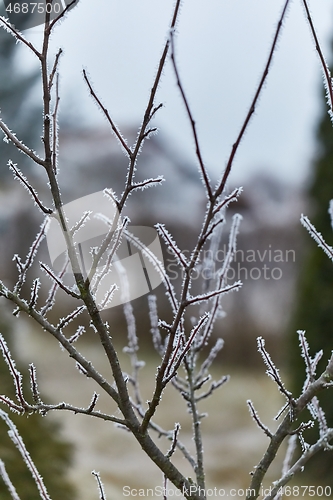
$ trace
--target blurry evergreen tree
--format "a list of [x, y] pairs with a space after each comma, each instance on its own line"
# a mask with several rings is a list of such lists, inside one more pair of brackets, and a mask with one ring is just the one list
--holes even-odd
[[[310, 356], [323, 349], [323, 355], [317, 370], [318, 376], [325, 368], [333, 348], [333, 263], [304, 229], [303, 245], [304, 249], [304, 258], [301, 268], [295, 312], [292, 323], [291, 364], [290, 362], [291, 380], [295, 394], [299, 394], [302, 388], [305, 372], [304, 360], [300, 356], [300, 351], [296, 330], [305, 330], [310, 349]], [[333, 231], [328, 211], [329, 203], [333, 198], [333, 125], [328, 113], [327, 100], [323, 93], [321, 116], [316, 135], [317, 143], [316, 158], [313, 163], [313, 171], [308, 190], [308, 198], [310, 206], [309, 216], [312, 223], [321, 234], [329, 245], [333, 246]], [[324, 451], [312, 458], [307, 467], [307, 472], [324, 486], [329, 484], [333, 489], [333, 452]], [[331, 392], [326, 391], [320, 395], [319, 400], [326, 414], [328, 427], [333, 427], [333, 400]], [[304, 433], [305, 440], [312, 442], [318, 436], [318, 426]]]
[[[0, 102], [1, 116], [7, 124], [17, 135], [24, 142], [32, 148], [36, 147], [39, 141], [38, 125], [41, 121], [41, 109], [29, 102], [32, 90], [38, 76], [37, 71], [27, 74], [18, 68], [17, 51], [17, 46], [13, 37], [0, 28]], [[61, 439], [58, 426], [39, 415], [21, 416], [11, 413], [10, 417], [17, 427], [39, 471], [43, 477], [49, 493], [53, 500], [75, 500], [75, 492], [73, 487], [68, 481], [66, 474], [71, 461], [72, 453], [72, 446]], [[30, 473], [15, 446], [9, 438], [7, 433], [8, 429], [6, 424], [0, 419], [0, 457], [5, 463], [6, 469], [22, 500], [37, 500], [38, 492]], [[24, 155], [19, 153], [14, 146], [3, 141], [1, 136], [0, 143], [0, 190], [5, 188], [5, 181], [13, 176], [7, 166], [8, 158], [12, 159], [24, 172], [29, 166], [29, 161]], [[9, 373], [7, 364], [0, 355], [0, 394], [5, 394], [15, 400], [13, 381]], [[2, 319], [0, 325], [1, 332], [5, 337], [11, 350], [13, 348], [10, 335], [11, 325]], [[0, 500], [10, 500], [11, 496], [0, 477]], [[0, 15], [4, 15], [4, 7], [0, 8]], [[18, 369], [22, 372], [22, 367], [17, 363]], [[29, 394], [28, 386], [25, 393]]]
[[[22, 58], [20, 65], [17, 56], [18, 50], [18, 46], [13, 36], [7, 32], [2, 28], [0, 28], [0, 108], [1, 116], [10, 129], [16, 133], [18, 138], [22, 139], [30, 148], [35, 148], [40, 141], [38, 131], [41, 114], [41, 109], [34, 102], [32, 98], [33, 87], [36, 82], [39, 75], [38, 71], [27, 72], [22, 69]], [[13, 144], [4, 142], [1, 136], [0, 145], [0, 180], [12, 178], [12, 174], [9, 170], [7, 164], [9, 158], [21, 168], [29, 166], [31, 162], [26, 156], [18, 151]], [[0, 6], [0, 15], [6, 16], [4, 5]]]
[[[22, 416], [9, 412], [8, 408], [1, 405], [15, 424], [36, 466], [43, 478], [52, 500], [74, 500], [76, 497], [74, 488], [69, 482], [66, 475], [71, 462], [72, 452], [72, 445], [63, 441], [60, 437], [60, 430], [58, 425], [39, 415]], [[8, 427], [1, 418], [0, 423], [0, 458], [4, 461], [7, 472], [18, 493], [21, 500], [35, 500], [39, 497], [37, 488], [26, 465], [18, 451], [8, 435]], [[0, 394], [5, 394], [15, 401], [15, 392], [12, 378], [9, 373], [8, 366], [0, 355]], [[0, 477], [0, 500], [11, 500], [11, 495]], [[0, 322], [1, 333], [6, 336], [7, 342], [10, 346], [10, 326]], [[28, 374], [21, 368], [20, 363], [16, 360], [17, 367], [25, 377], [26, 381], [30, 380]], [[30, 388], [28, 382], [25, 386], [25, 394], [29, 401]]]

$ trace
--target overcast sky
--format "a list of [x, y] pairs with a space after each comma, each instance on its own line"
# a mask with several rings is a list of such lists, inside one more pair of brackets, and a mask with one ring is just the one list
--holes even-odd
[[[184, 0], [177, 29], [176, 52], [182, 79], [197, 124], [203, 155], [210, 171], [216, 174], [222, 170], [249, 106], [264, 67], [284, 0]], [[84, 122], [90, 126], [103, 126], [103, 118], [88, 94], [82, 78], [82, 67], [86, 68], [101, 99], [119, 125], [139, 124], [148, 99], [151, 86], [166, 38], [174, 0], [80, 0], [78, 5], [57, 28], [52, 39], [54, 50], [61, 46], [64, 50], [61, 65], [61, 94], [63, 106], [62, 113], [67, 113], [80, 124]], [[273, 172], [280, 177], [298, 183], [304, 182], [314, 150], [313, 135], [319, 108], [319, 97], [322, 72], [307, 23], [301, 0], [293, 0], [288, 14], [268, 81], [256, 113], [235, 161], [233, 176], [234, 181], [241, 182], [258, 169]], [[158, 115], [156, 123], [171, 145], [189, 159], [194, 158], [193, 140], [170, 63], [166, 67], [157, 99], [165, 105]], [[331, 0], [311, 0], [310, 5], [320, 40], [329, 59], [328, 49], [333, 20], [333, 8]], [[38, 45], [42, 39], [38, 30], [26, 31], [26, 36]], [[30, 56], [24, 51], [27, 64]]]

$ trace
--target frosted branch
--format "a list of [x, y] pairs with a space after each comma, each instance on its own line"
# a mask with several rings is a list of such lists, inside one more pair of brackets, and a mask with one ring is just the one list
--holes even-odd
[[2, 352], [3, 357], [5, 361], [8, 366], [10, 374], [13, 380], [17, 399], [19, 403], [22, 407], [25, 407], [27, 403], [26, 402], [23, 393], [22, 380], [22, 376], [20, 372], [16, 367], [15, 361], [12, 357], [9, 349], [1, 333], [0, 334], [0, 348]]
[[18, 432], [16, 427], [5, 412], [0, 409], [0, 416], [5, 422], [8, 426], [10, 430], [8, 431], [9, 436], [18, 449], [25, 463], [30, 471], [36, 485], [39, 491], [40, 497], [44, 500], [51, 500], [49, 496], [46, 488], [44, 484], [43, 480], [38, 471], [27, 450], [26, 449], [22, 439]]
[[242, 281], [238, 281], [234, 283], [234, 284], [226, 286], [217, 290], [209, 292], [205, 294], [198, 295], [195, 297], [188, 298], [186, 301], [186, 305], [189, 305], [202, 302], [205, 302], [210, 299], [216, 296], [220, 296], [221, 295], [226, 294], [232, 291], [238, 291], [242, 286]]
[[56, 279], [51, 287], [47, 298], [45, 304], [40, 311], [41, 314], [44, 315], [50, 310], [52, 309], [55, 303], [55, 297], [56, 293], [60, 286], [60, 283], [62, 283], [62, 279], [66, 272], [69, 264], [69, 260], [67, 256], [66, 261], [61, 271], [57, 277], [57, 281]]
[[54, 282], [56, 285], [66, 292], [66, 293], [74, 298], [79, 299], [81, 298], [80, 295], [75, 292], [71, 289], [66, 286], [62, 283], [61, 279], [58, 278], [48, 266], [41, 262], [40, 261], [40, 266], [45, 272]]
[[53, 210], [46, 207], [43, 204], [40, 200], [38, 194], [31, 185], [28, 181], [27, 179], [18, 168], [16, 164], [14, 164], [10, 159], [8, 163], [8, 164], [10, 168], [13, 172], [15, 177], [19, 180], [24, 187], [31, 195], [33, 199], [36, 206], [40, 209], [42, 213], [47, 214], [52, 214]]
[[260, 429], [271, 439], [273, 436], [272, 432], [268, 429], [268, 427], [263, 424], [260, 419], [256, 410], [255, 409], [253, 404], [251, 400], [248, 400], [247, 403], [252, 417]]
[[0, 459], [0, 475], [2, 478], [13, 500], [20, 500], [20, 498], [17, 493], [17, 492], [8, 475], [5, 466], [4, 462]]
[[72, 343], [76, 342], [81, 335], [85, 332], [85, 327], [82, 325], [80, 325], [77, 329], [76, 333], [72, 335], [69, 339], [69, 342]]
[[45, 167], [45, 162], [32, 150], [26, 146], [23, 142], [19, 140], [16, 136], [3, 121], [0, 117], [0, 128], [4, 133], [8, 140], [12, 142], [16, 147], [16, 148], [22, 152], [34, 161], [35, 163]]
[[224, 200], [215, 207], [213, 212], [213, 216], [214, 216], [221, 210], [228, 207], [230, 203], [238, 201], [238, 199], [244, 188], [240, 187], [239, 188], [235, 188], [232, 192], [224, 198]]
[[[230, 380], [230, 378], [227, 374], [227, 376], [222, 376], [219, 380], [215, 381], [213, 381], [208, 391], [205, 392], [201, 394], [195, 398], [195, 401], [198, 402], [211, 396], [215, 391], [216, 390], [222, 386]], [[200, 388], [202, 384], [199, 384], [199, 385], [195, 387], [195, 389], [199, 389]], [[207, 379], [202, 381], [205, 382], [208, 378], [207, 376]]]
[[179, 305], [176, 296], [173, 286], [165, 270], [163, 265], [153, 252], [136, 237], [131, 233], [125, 229], [126, 238], [144, 254], [154, 266], [155, 269], [159, 274], [165, 287], [167, 295], [169, 299], [174, 313], [177, 313]]
[[177, 446], [177, 442], [180, 429], [180, 425], [181, 424], [177, 423], [175, 424], [175, 428], [173, 432], [173, 437], [171, 446], [166, 455], [167, 458], [171, 458], [175, 451]]
[[93, 474], [97, 482], [100, 495], [100, 500], [106, 500], [106, 498], [104, 490], [103, 484], [100, 477], [100, 473], [95, 471], [92, 471], [92, 476]]
[[134, 190], [138, 189], [143, 190], [150, 187], [154, 186], [157, 184], [161, 184], [165, 180], [163, 176], [160, 176], [156, 178], [147, 179], [141, 182], [136, 183], [132, 184], [132, 185], [131, 189]]
[[280, 391], [287, 399], [291, 404], [293, 400], [292, 397], [292, 393], [285, 388], [279, 373], [279, 371], [274, 364], [270, 356], [265, 348], [265, 342], [262, 337], [258, 337], [257, 341], [258, 349], [267, 368], [266, 372], [269, 377], [276, 383]]
[[184, 269], [186, 269], [188, 265], [186, 258], [179, 248], [171, 235], [167, 230], [163, 224], [156, 224], [155, 226], [159, 234], [161, 235], [169, 249], [170, 249], [177, 259], [178, 263], [182, 265]]
[[214, 195], [216, 198], [221, 195], [224, 190], [231, 171], [235, 156], [253, 115], [255, 112], [258, 101], [263, 89], [272, 64], [273, 57], [275, 53], [282, 28], [284, 19], [285, 19], [290, 0], [286, 0], [279, 20], [277, 26], [267, 61], [260, 81], [254, 97], [238, 136], [233, 146], [221, 181]]
[[9, 21], [9, 20], [2, 16], [0, 16], [0, 21], [2, 24], [4, 29], [5, 29], [19, 41], [28, 47], [38, 58], [40, 60], [42, 56], [40, 52], [35, 48], [33, 44], [26, 39], [25, 38]]
[[88, 77], [86, 70], [84, 68], [83, 73], [84, 79], [89, 89], [91, 95], [97, 104], [100, 109], [101, 109], [110, 125], [113, 132], [119, 141], [124, 150], [129, 158], [131, 158], [133, 154], [131, 150], [128, 146], [126, 142], [121, 133], [113, 121], [107, 109], [103, 105], [101, 101], [98, 97], [93, 88]]
[[[204, 325], [208, 319], [208, 315], [206, 314], [200, 318], [196, 326], [192, 330], [184, 346], [182, 346], [180, 352], [180, 341], [178, 344], [174, 351], [168, 367], [166, 371], [166, 382], [173, 378], [177, 371], [181, 363], [187, 354], [191, 347], [193, 343], [195, 337]], [[178, 336], [181, 341], [182, 336]]]
[[314, 381], [315, 378], [317, 365], [321, 358], [322, 358], [323, 352], [322, 350], [317, 353], [312, 360], [309, 354], [309, 348], [308, 343], [306, 339], [304, 331], [298, 331], [299, 338], [299, 342], [301, 349], [301, 355], [304, 359], [306, 370], [306, 377], [303, 388], [303, 392], [307, 388], [310, 383]]
[[68, 4], [66, 5], [65, 9], [63, 9], [60, 13], [50, 24], [48, 28], [48, 32], [50, 33], [57, 22], [65, 16], [65, 15], [74, 4], [78, 2], [78, 0], [73, 0]]
[[157, 300], [155, 295], [148, 295], [149, 314], [151, 326], [151, 331], [153, 343], [155, 350], [163, 357], [163, 351], [162, 340], [158, 325]]
[[297, 462], [289, 469], [287, 473], [282, 476], [281, 479], [275, 482], [273, 488], [270, 489], [270, 494], [265, 497], [264, 500], [273, 500], [278, 492], [280, 488], [284, 486], [293, 478], [295, 474], [303, 470], [304, 467], [310, 458], [321, 450], [327, 448], [327, 444], [333, 437], [333, 429], [330, 429], [325, 436], [320, 439], [313, 445], [307, 448]]
[[61, 330], [64, 328], [78, 316], [84, 311], [86, 310], [86, 306], [84, 304], [83, 306], [79, 306], [73, 311], [65, 317], [60, 319], [60, 320], [56, 328], [59, 330]]
[[316, 50], [319, 56], [323, 72], [324, 79], [324, 83], [326, 91], [327, 102], [329, 107], [329, 116], [333, 122], [333, 83], [330, 71], [328, 66], [325, 60], [314, 25], [308, 5], [307, 1], [303, 0], [303, 4], [305, 9], [307, 18], [314, 41]]
[[40, 280], [41, 279], [37, 278], [33, 281], [33, 283], [31, 291], [31, 296], [29, 304], [29, 308], [31, 309], [35, 307], [38, 299], [38, 293], [41, 285]]
[[35, 404], [40, 404], [41, 400], [37, 382], [36, 371], [36, 367], [32, 364], [30, 364], [29, 367], [30, 382], [33, 399]]
[[301, 219], [300, 219], [302, 224], [308, 231], [311, 236], [316, 242], [318, 246], [318, 247], [323, 248], [322, 249], [331, 260], [333, 260], [333, 248], [326, 243], [323, 237], [320, 232], [318, 232], [314, 226], [311, 223], [308, 218], [302, 214]]
[[177, 82], [188, 117], [191, 125], [193, 138], [194, 138], [196, 154], [198, 159], [202, 180], [207, 192], [207, 196], [210, 201], [214, 200], [213, 199], [213, 195], [207, 170], [204, 164], [199, 143], [198, 135], [196, 128], [196, 124], [191, 111], [188, 100], [185, 93], [181, 82], [179, 73], [175, 58], [174, 35], [174, 30], [172, 29], [170, 30], [171, 52], [171, 59]]
[[17, 261], [16, 262], [19, 273], [19, 278], [15, 286], [14, 291], [16, 294], [20, 291], [25, 281], [27, 272], [32, 265], [36, 256], [39, 247], [45, 236], [49, 220], [47, 217], [42, 224], [40, 230], [35, 239], [35, 240], [30, 248], [24, 264], [23, 265], [19, 256], [15, 255], [13, 260]]

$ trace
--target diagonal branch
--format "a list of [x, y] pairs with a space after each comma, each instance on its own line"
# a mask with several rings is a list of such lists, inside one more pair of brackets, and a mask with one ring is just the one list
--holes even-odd
[[35, 163], [45, 167], [45, 161], [40, 158], [36, 153], [21, 142], [16, 136], [0, 118], [0, 129], [3, 131], [9, 141], [10, 140], [16, 147], [16, 148], [22, 152], [35, 162]]
[[85, 69], [83, 69], [83, 76], [86, 83], [93, 98], [96, 102], [99, 107], [103, 112], [109, 123], [114, 133], [125, 151], [129, 158], [133, 157], [132, 156], [132, 151], [128, 146], [120, 131], [115, 124], [110, 115], [108, 111], [104, 106], [94, 90]]
[[236, 154], [252, 116], [254, 114], [258, 100], [261, 94], [271, 66], [274, 54], [276, 50], [277, 44], [288, 7], [290, 3], [290, 0], [286, 0], [281, 16], [279, 20], [273, 41], [267, 62], [265, 66], [264, 71], [247, 115], [236, 140], [233, 145], [222, 179], [214, 195], [216, 198], [222, 194], [226, 185], [233, 163]]
[[171, 59], [178, 86], [185, 106], [188, 117], [190, 121], [193, 136], [195, 144], [196, 153], [199, 163], [200, 169], [204, 184], [206, 188], [207, 194], [210, 201], [214, 200], [213, 199], [213, 195], [207, 170], [204, 164], [202, 156], [197, 132], [196, 127], [196, 123], [193, 117], [189, 104], [188, 100], [185, 93], [181, 82], [179, 73], [175, 58], [174, 35], [174, 30], [170, 30], [171, 50]]

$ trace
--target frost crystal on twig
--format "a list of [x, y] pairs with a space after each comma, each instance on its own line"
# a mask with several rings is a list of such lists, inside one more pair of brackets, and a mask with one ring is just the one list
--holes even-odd
[[25, 282], [27, 273], [29, 269], [32, 265], [36, 256], [38, 249], [46, 234], [47, 227], [49, 222], [49, 218], [46, 218], [40, 227], [40, 230], [37, 235], [33, 243], [28, 252], [25, 263], [23, 264], [20, 257], [17, 255], [15, 255], [13, 260], [15, 260], [19, 273], [19, 277], [14, 289], [14, 293], [19, 293], [22, 287]]
[[18, 449], [23, 459], [31, 473], [35, 483], [39, 491], [40, 497], [44, 500], [51, 500], [48, 493], [43, 480], [30, 456], [16, 427], [5, 412], [0, 409], [0, 417], [5, 421], [9, 428], [8, 434], [11, 439]]
[[100, 496], [100, 500], [106, 500], [105, 492], [104, 491], [104, 487], [100, 477], [100, 473], [95, 471], [92, 471], [92, 476], [93, 474], [97, 482]]
[[20, 500], [20, 498], [17, 493], [17, 492], [8, 475], [5, 466], [4, 462], [0, 459], [0, 475], [2, 478], [13, 500]]
[[267, 368], [266, 372], [269, 377], [276, 383], [280, 391], [288, 400], [290, 403], [292, 400], [292, 393], [285, 388], [281, 378], [279, 372], [265, 348], [265, 342], [262, 337], [258, 337], [257, 341], [258, 349]]
[[186, 269], [188, 265], [186, 258], [183, 254], [179, 248], [171, 235], [167, 230], [163, 224], [156, 224], [155, 226], [160, 235], [162, 236], [165, 242], [168, 247], [173, 253], [177, 259], [178, 264], [182, 265], [184, 269]]
[[313, 226], [308, 218], [302, 214], [301, 219], [300, 219], [302, 224], [308, 231], [311, 236], [316, 242], [318, 246], [322, 249], [331, 260], [333, 260], [333, 248], [326, 243], [323, 237], [320, 232], [318, 232], [314, 226]]
[[22, 378], [21, 374], [17, 368], [14, 360], [11, 354], [6, 342], [1, 333], [0, 334], [0, 348], [2, 352], [3, 357], [7, 364], [14, 383], [16, 395], [18, 401], [23, 408], [25, 407], [26, 403], [23, 393]]
[[36, 369], [34, 365], [35, 364], [30, 364], [29, 367], [30, 381], [32, 394], [35, 404], [40, 404], [41, 400], [38, 388], [36, 373]]
[[20, 182], [23, 186], [31, 195], [33, 199], [36, 206], [40, 209], [42, 213], [47, 214], [52, 214], [53, 210], [46, 207], [43, 204], [40, 200], [38, 194], [34, 188], [31, 185], [27, 179], [18, 168], [16, 164], [14, 164], [10, 159], [8, 163], [8, 164], [11, 170], [13, 171], [14, 175]]
[[273, 436], [272, 432], [268, 429], [268, 427], [263, 424], [260, 419], [256, 410], [255, 409], [253, 404], [251, 400], [248, 400], [247, 403], [251, 414], [254, 420], [260, 429], [263, 430], [266, 435], [270, 438], [274, 437]]

